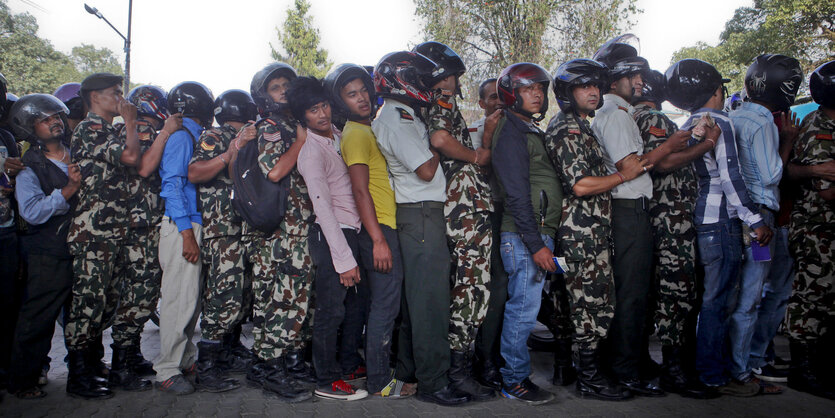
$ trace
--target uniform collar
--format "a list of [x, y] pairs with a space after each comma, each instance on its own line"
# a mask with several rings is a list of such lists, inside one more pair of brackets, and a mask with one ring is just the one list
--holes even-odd
[[338, 142], [341, 137], [341, 131], [338, 130], [336, 126], [331, 124], [334, 139], [328, 138], [315, 133], [307, 127], [307, 138], [314, 141], [324, 145], [331, 146], [333, 143]]
[[621, 97], [615, 94], [609, 93], [604, 95], [604, 104], [608, 102], [613, 104], [620, 108], [624, 109], [631, 115], [634, 109], [628, 102]]

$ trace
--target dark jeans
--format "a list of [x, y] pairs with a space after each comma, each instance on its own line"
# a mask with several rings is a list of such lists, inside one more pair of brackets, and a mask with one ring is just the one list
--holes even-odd
[[35, 386], [42, 370], [44, 360], [49, 353], [57, 317], [62, 310], [68, 308], [72, 287], [72, 259], [38, 255], [29, 255], [28, 260], [29, 264], [27, 284], [14, 338], [12, 357], [10, 392], [27, 389]]
[[9, 369], [12, 346], [20, 298], [22, 283], [18, 280], [17, 273], [19, 261], [18, 238], [15, 232], [16, 227], [0, 228], [0, 379], [6, 380], [4, 375]]
[[742, 253], [741, 225], [737, 218], [716, 223], [696, 226], [699, 252], [699, 262], [705, 268], [704, 291], [697, 329], [696, 368], [700, 378], [705, 384], [716, 386], [723, 385], [728, 382], [727, 372], [730, 365], [730, 358], [728, 332], [730, 311], [733, 307], [730, 300], [735, 287], [739, 285]]
[[373, 264], [373, 241], [364, 228], [359, 235], [360, 256], [368, 278], [367, 283], [370, 290], [370, 304], [366, 329], [366, 344], [367, 390], [372, 394], [381, 391], [391, 380], [390, 361], [392, 334], [396, 318], [400, 310], [401, 296], [401, 291], [403, 280], [403, 264], [399, 240], [395, 230], [385, 225], [380, 225], [384, 236], [392, 254], [392, 269], [387, 273], [382, 273], [375, 270]]
[[[334, 269], [328, 244], [318, 224], [313, 224], [310, 229], [309, 236], [309, 249], [312, 260], [316, 267], [316, 273], [313, 284], [316, 297], [316, 316], [313, 326], [313, 361], [319, 386], [328, 385], [341, 378], [343, 370], [337, 359], [338, 343], [338, 333], [340, 326], [347, 317], [346, 311], [356, 311], [361, 301], [359, 297], [347, 298], [348, 293], [358, 293], [358, 289], [345, 287], [340, 283], [339, 274]], [[359, 254], [358, 233], [350, 228], [342, 230], [356, 260], [360, 259]], [[363, 320], [363, 315], [354, 315], [354, 319]], [[359, 344], [354, 342], [354, 351], [358, 350]], [[347, 329], [356, 328], [357, 324], [351, 324]], [[365, 281], [361, 268], [361, 283]], [[348, 339], [357, 338], [351, 334]], [[363, 324], [359, 324], [360, 330]]]
[[643, 346], [645, 321], [652, 274], [653, 238], [649, 214], [640, 200], [624, 199], [613, 199], [612, 220], [614, 249], [613, 265], [615, 288], [615, 313], [610, 329], [608, 342], [611, 355], [611, 367], [616, 376], [623, 379], [639, 377], [638, 366]]
[[475, 343], [475, 351], [481, 359], [497, 361], [501, 358], [500, 351], [500, 335], [501, 335], [505, 304], [508, 297], [508, 276], [501, 259], [501, 239], [497, 239], [501, 232], [501, 223], [503, 212], [503, 206], [496, 202], [495, 211], [490, 215], [493, 232], [493, 245], [491, 257], [491, 278], [488, 286], [490, 293], [487, 313], [483, 322], [479, 329]]
[[360, 269], [362, 280], [352, 289], [348, 289], [345, 299], [345, 312], [343, 321], [340, 328], [339, 349], [338, 359], [343, 374], [347, 375], [354, 372], [365, 363], [359, 351], [364, 345], [363, 333], [366, 326], [368, 316], [369, 292], [369, 283], [367, 279], [367, 273], [364, 268], [361, 260], [357, 259]]
[[447, 373], [450, 366], [450, 353], [448, 336], [450, 313], [450, 255], [446, 241], [442, 202], [422, 202], [417, 204], [397, 205], [397, 229], [402, 251], [405, 276], [401, 310], [402, 319], [399, 333], [397, 378], [407, 382], [417, 381], [421, 392], [432, 393], [442, 389], [449, 383]]

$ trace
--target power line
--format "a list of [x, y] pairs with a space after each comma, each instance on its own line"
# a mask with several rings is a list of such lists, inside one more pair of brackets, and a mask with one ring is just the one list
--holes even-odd
[[20, 0], [21, 2], [34, 8], [44, 13], [49, 13], [49, 10], [43, 7], [34, 1], [32, 0]]

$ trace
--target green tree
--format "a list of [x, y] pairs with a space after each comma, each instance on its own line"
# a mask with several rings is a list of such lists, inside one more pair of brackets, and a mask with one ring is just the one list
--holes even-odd
[[81, 43], [81, 45], [73, 48], [71, 52], [71, 58], [77, 70], [81, 73], [82, 77], [98, 72], [107, 72], [120, 75], [124, 75], [124, 70], [122, 65], [114, 54], [114, 52], [108, 48], [96, 48], [94, 45]]
[[685, 58], [698, 58], [714, 64], [725, 76], [732, 79], [731, 88], [737, 90], [743, 88], [746, 69], [757, 55], [768, 53], [779, 53], [798, 58], [806, 75], [820, 64], [835, 59], [835, 0], [755, 0], [752, 7], [743, 7], [736, 10], [733, 16], [726, 24], [718, 45], [712, 46], [702, 43], [678, 50], [673, 57], [673, 62]]
[[322, 78], [333, 64], [328, 58], [328, 51], [320, 47], [320, 38], [319, 31], [313, 25], [312, 16], [308, 14], [311, 4], [306, 0], [294, 0], [294, 6], [287, 9], [286, 18], [281, 28], [276, 28], [279, 43], [282, 51], [277, 50], [270, 42], [272, 58], [284, 62], [292, 66], [302, 75], [309, 75]]
[[38, 25], [35, 17], [28, 13], [12, 14], [5, 0], [0, 0], [0, 58], [0, 70], [6, 78], [9, 84], [9, 91], [19, 95], [40, 92], [52, 92], [54, 88], [66, 82], [78, 80], [79, 74], [72, 62], [67, 56], [54, 48], [50, 42], [37, 36]]

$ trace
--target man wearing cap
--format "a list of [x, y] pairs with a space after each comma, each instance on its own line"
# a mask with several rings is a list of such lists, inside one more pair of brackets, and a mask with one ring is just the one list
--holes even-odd
[[[126, 181], [126, 168], [139, 164], [141, 154], [136, 126], [137, 108], [125, 100], [122, 94], [122, 76], [106, 73], [97, 73], [87, 77], [82, 83], [81, 94], [90, 111], [85, 118], [76, 128], [71, 140], [72, 161], [79, 166], [82, 179], [78, 194], [79, 201], [71, 219], [67, 241], [73, 257], [73, 297], [65, 329], [65, 338], [69, 356], [67, 390], [70, 395], [89, 399], [113, 396], [106, 381], [95, 375], [100, 369], [99, 364], [102, 354], [90, 344], [103, 333], [103, 325], [113, 317], [118, 301], [125, 262], [125, 239], [128, 228], [128, 193]], [[150, 382], [138, 378], [123, 381], [121, 386], [127, 390], [144, 390], [150, 388]], [[124, 119], [126, 136], [124, 141], [119, 138], [119, 131], [113, 127], [113, 118], [120, 115]]]

